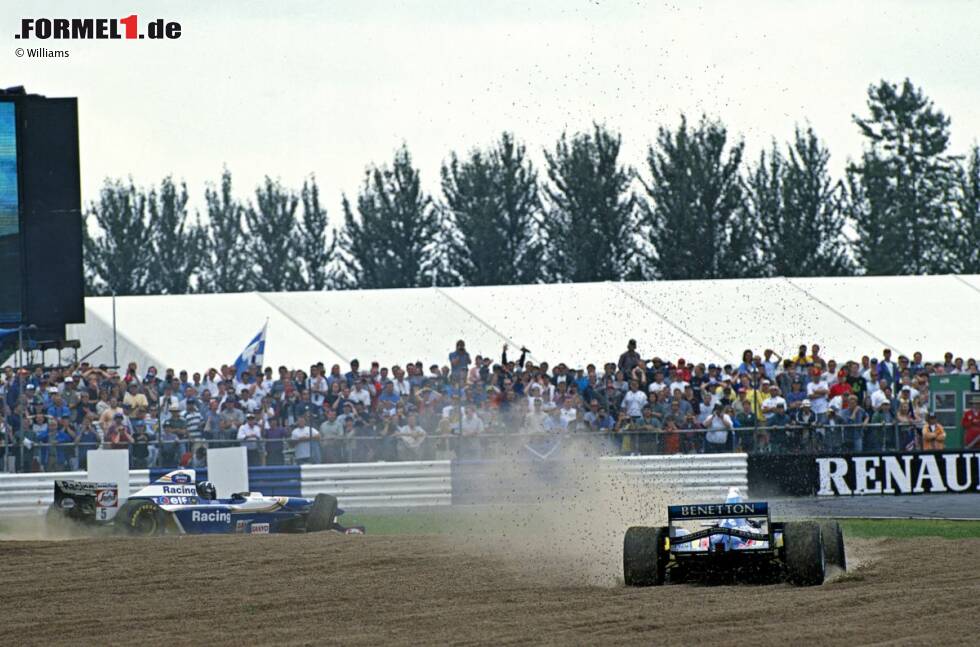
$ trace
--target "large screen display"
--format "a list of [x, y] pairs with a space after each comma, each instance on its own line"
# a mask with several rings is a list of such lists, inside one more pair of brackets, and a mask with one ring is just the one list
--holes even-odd
[[17, 161], [15, 104], [11, 102], [0, 102], [0, 323], [17, 322], [21, 321], [21, 273]]

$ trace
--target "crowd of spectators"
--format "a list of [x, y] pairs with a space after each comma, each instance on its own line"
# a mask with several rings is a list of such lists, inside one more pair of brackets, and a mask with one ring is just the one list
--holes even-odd
[[[840, 363], [823, 357], [819, 345], [802, 346], [789, 358], [767, 349], [760, 356], [747, 349], [737, 364], [721, 365], [643, 357], [633, 339], [616, 361], [579, 367], [530, 361], [524, 347], [516, 359], [505, 344], [499, 358], [470, 354], [461, 339], [443, 365], [415, 362], [383, 367], [376, 361], [364, 367], [355, 359], [348, 366], [315, 364], [305, 369], [254, 367], [237, 374], [233, 365], [196, 372], [129, 365], [124, 371], [84, 364], [63, 369], [5, 369], [1, 386], [0, 450], [7, 472], [84, 469], [88, 452], [99, 447], [129, 449], [133, 468], [205, 465], [207, 447], [244, 445], [251, 465], [491, 456], [523, 444], [534, 450], [536, 438], [554, 443], [571, 434], [598, 439], [606, 450], [620, 453], [853, 451], [899, 449], [943, 449], [946, 434], [929, 408], [929, 374], [977, 373], [976, 361], [947, 355], [940, 361], [925, 361], [921, 353], [893, 358], [891, 350]], [[980, 447], [980, 402], [964, 415], [965, 446]]]

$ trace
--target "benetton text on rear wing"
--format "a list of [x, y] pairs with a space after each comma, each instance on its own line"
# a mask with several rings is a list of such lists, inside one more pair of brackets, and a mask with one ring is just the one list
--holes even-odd
[[742, 517], [769, 516], [768, 502], [741, 502], [739, 503], [705, 504], [673, 505], [668, 507], [668, 520]]

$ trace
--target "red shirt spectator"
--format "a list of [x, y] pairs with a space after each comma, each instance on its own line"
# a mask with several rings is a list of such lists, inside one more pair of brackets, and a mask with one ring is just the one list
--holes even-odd
[[964, 433], [964, 449], [973, 449], [980, 445], [980, 399], [974, 399], [970, 410], [966, 411], [962, 418], [961, 423]]
[[[838, 381], [829, 389], [829, 396], [831, 399], [838, 396], [844, 396], [849, 395], [852, 391], [851, 385], [846, 381], [847, 375], [847, 370], [841, 369], [838, 373]], [[846, 396], [844, 399], [846, 406]]]
[[687, 364], [685, 359], [681, 358], [677, 361], [676, 372], [680, 380], [687, 382], [691, 382], [691, 367]]
[[109, 426], [106, 435], [106, 443], [113, 449], [126, 449], [133, 441], [132, 437], [124, 423], [122, 422], [123, 416], [120, 414], [116, 414], [114, 423]]

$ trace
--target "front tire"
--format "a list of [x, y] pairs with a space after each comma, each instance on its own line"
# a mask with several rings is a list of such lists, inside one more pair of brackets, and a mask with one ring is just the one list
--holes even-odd
[[129, 534], [137, 536], [155, 536], [164, 534], [166, 523], [166, 513], [153, 501], [142, 499], [128, 500], [120, 509], [116, 516], [116, 522]]
[[843, 533], [838, 522], [832, 520], [818, 521], [820, 527], [824, 553], [826, 563], [846, 571], [846, 559]]
[[627, 531], [624, 538], [623, 561], [624, 580], [626, 585], [639, 587], [664, 585], [665, 580], [666, 568], [669, 555], [665, 547], [665, 542], [668, 536], [668, 527], [630, 527]]
[[784, 527], [783, 534], [787, 579], [792, 583], [799, 586], [811, 586], [823, 584], [825, 575], [825, 563], [823, 543], [821, 539], [821, 528], [816, 522], [808, 521], [800, 522], [787, 522]]
[[317, 532], [329, 530], [333, 528], [338, 507], [338, 500], [334, 496], [327, 494], [318, 494], [315, 498], [310, 511], [306, 527], [308, 532]]

